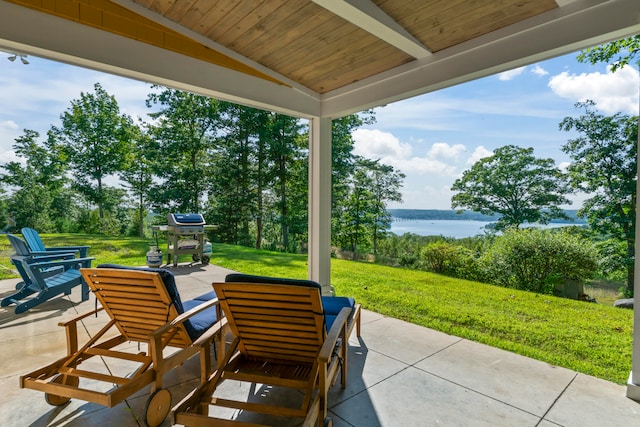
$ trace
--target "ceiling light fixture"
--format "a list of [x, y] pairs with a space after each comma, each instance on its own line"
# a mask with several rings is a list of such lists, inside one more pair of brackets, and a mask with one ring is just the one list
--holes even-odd
[[20, 58], [20, 61], [25, 65], [29, 64], [30, 63], [27, 59], [27, 55], [25, 54], [14, 53], [7, 57], [7, 59], [12, 62], [13, 62], [18, 58]]

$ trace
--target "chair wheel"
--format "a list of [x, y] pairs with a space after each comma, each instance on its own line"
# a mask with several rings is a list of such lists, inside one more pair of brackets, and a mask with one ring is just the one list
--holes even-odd
[[151, 394], [151, 395], [147, 401], [145, 408], [145, 423], [150, 427], [155, 427], [160, 425], [165, 419], [169, 413], [171, 406], [171, 401], [172, 399], [169, 390], [165, 389], [160, 389]]
[[[79, 378], [74, 376], [70, 376], [61, 374], [57, 374], [52, 378], [51, 383], [62, 384], [69, 386], [76, 387], [79, 385]], [[53, 406], [61, 406], [65, 404], [70, 401], [70, 397], [64, 397], [49, 393], [45, 393], [45, 401], [49, 404]]]

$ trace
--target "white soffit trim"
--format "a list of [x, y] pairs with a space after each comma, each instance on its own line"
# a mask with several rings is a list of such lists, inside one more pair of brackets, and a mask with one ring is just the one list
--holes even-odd
[[417, 59], [427, 58], [431, 53], [425, 46], [414, 37], [402, 26], [369, 0], [312, 0], [313, 2], [357, 26], [376, 37], [392, 45]]
[[470, 41], [436, 53], [425, 59], [412, 62], [321, 96], [322, 102], [322, 115], [334, 118], [430, 92], [579, 50], [592, 46], [640, 33], [640, 10], [637, 0], [620, 0], [598, 1], [576, 0], [566, 7], [553, 10]]

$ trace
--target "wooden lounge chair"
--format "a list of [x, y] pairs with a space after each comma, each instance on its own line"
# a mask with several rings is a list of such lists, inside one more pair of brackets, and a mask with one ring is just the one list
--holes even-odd
[[[200, 351], [200, 347], [211, 347], [215, 336], [220, 336], [220, 328], [212, 327], [221, 317], [217, 299], [210, 296], [183, 302], [179, 297], [172, 273], [163, 269], [131, 268], [108, 265], [97, 268], [84, 268], [80, 271], [102, 307], [60, 324], [65, 327], [67, 336], [67, 355], [48, 365], [20, 377], [20, 387], [44, 391], [47, 402], [53, 405], [62, 405], [74, 398], [112, 407], [151, 383], [151, 392], [144, 415], [148, 426], [157, 426], [165, 419], [171, 407], [171, 393], [162, 387], [162, 376]], [[109, 319], [102, 329], [80, 347], [78, 343], [78, 322], [103, 310], [108, 314]], [[112, 359], [131, 364], [132, 373], [122, 376], [89, 367], [84, 362], [98, 355], [107, 362]], [[211, 360], [201, 360], [201, 377], [206, 377], [211, 371]], [[129, 350], [120, 345], [129, 342], [146, 343], [146, 348]], [[163, 352], [168, 346], [179, 349], [170, 354]], [[81, 381], [87, 383], [83, 389]]]
[[49, 255], [34, 255], [29, 249], [25, 242], [16, 236], [7, 235], [16, 253], [10, 257], [12, 263], [16, 268], [22, 279], [16, 287], [16, 292], [2, 299], [0, 306], [5, 307], [15, 303], [15, 314], [22, 313], [59, 295], [69, 295], [74, 287], [81, 285], [81, 297], [82, 301], [88, 300], [88, 286], [83, 279], [79, 270], [80, 266], [90, 266], [93, 258], [76, 258], [74, 253], [57, 253]]
[[46, 248], [37, 231], [31, 228], [26, 227], [21, 229], [21, 232], [24, 238], [32, 252], [43, 254], [54, 252], [77, 252], [81, 258], [86, 258], [88, 255], [88, 250], [91, 246], [66, 246]]
[[[327, 395], [329, 387], [334, 383], [342, 364], [342, 388], [346, 385], [346, 372], [348, 331], [359, 318], [360, 306], [343, 307], [336, 316], [331, 318], [331, 327], [327, 330], [319, 284], [307, 281], [290, 281], [282, 279], [290, 284], [251, 283], [247, 280], [212, 284], [225, 316], [220, 322], [229, 326], [234, 338], [226, 356], [218, 370], [173, 408], [174, 422], [185, 426], [226, 425], [257, 426], [255, 416], [261, 414], [272, 417], [294, 417], [302, 419], [302, 426], [331, 425], [331, 420], [327, 418]], [[260, 393], [252, 392], [245, 401], [226, 398], [218, 392], [224, 380], [250, 383], [253, 391], [259, 384], [266, 388], [263, 394], [270, 395], [270, 386], [298, 389], [302, 394], [296, 403], [269, 403], [268, 399], [252, 401]], [[221, 418], [217, 412], [222, 407], [239, 411], [235, 420]]]

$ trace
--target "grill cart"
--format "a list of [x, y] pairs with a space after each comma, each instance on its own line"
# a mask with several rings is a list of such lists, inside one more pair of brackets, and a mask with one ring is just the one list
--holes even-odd
[[157, 227], [158, 231], [167, 231], [167, 265], [170, 265], [173, 256], [173, 266], [177, 267], [179, 255], [191, 255], [193, 262], [201, 261], [203, 265], [207, 265], [210, 259], [209, 255], [205, 251], [204, 233], [206, 229], [215, 227], [206, 227], [203, 215], [194, 213], [186, 214], [171, 213], [167, 215], [168, 223], [165, 229], [163, 226]]

